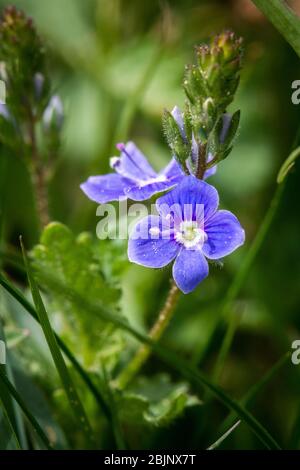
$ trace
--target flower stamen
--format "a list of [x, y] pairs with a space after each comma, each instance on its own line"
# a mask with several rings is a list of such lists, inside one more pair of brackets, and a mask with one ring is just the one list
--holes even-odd
[[194, 221], [184, 221], [180, 223], [179, 230], [175, 232], [175, 240], [186, 248], [190, 248], [198, 246], [200, 249], [207, 239], [207, 235], [201, 227], [200, 229], [198, 222]]

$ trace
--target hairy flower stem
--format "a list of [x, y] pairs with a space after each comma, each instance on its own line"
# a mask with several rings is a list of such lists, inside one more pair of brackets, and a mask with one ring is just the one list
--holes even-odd
[[202, 180], [204, 176], [206, 169], [206, 145], [199, 145], [199, 146], [198, 167], [196, 171], [196, 175], [198, 179]]
[[[158, 341], [161, 337], [169, 324], [178, 301], [180, 292], [178, 288], [173, 281], [164, 306], [161, 310], [155, 323], [150, 331], [148, 336], [154, 341]], [[132, 380], [140, 370], [151, 354], [151, 347], [145, 344], [141, 347], [128, 365], [122, 372], [116, 381], [116, 387], [123, 390]]]
[[29, 130], [29, 134], [31, 150], [31, 175], [33, 188], [36, 204], [37, 212], [40, 224], [43, 227], [47, 225], [50, 221], [49, 212], [48, 199], [46, 179], [45, 171], [42, 163], [40, 157], [37, 146], [36, 140], [35, 127], [35, 122], [34, 117], [30, 113]]

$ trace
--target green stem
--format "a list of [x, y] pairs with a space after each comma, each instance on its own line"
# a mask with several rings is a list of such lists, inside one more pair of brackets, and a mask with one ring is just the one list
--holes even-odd
[[273, 24], [276, 28], [296, 52], [300, 58], [300, 20], [299, 18], [286, 3], [285, 1], [281, 0], [251, 0], [264, 14]]
[[206, 153], [207, 145], [205, 144], [201, 145], [200, 143], [199, 148], [198, 163], [198, 167], [196, 170], [196, 175], [198, 179], [202, 180], [204, 176], [206, 169]]
[[[173, 281], [164, 306], [160, 312], [156, 321], [149, 333], [148, 337], [153, 341], [157, 342], [165, 331], [171, 319], [177, 304], [180, 292], [178, 288]], [[132, 380], [137, 374], [149, 357], [151, 353], [151, 346], [148, 344], [143, 344], [126, 368], [122, 372], [116, 380], [116, 387], [123, 390]]]
[[46, 178], [45, 171], [41, 158], [39, 154], [36, 140], [35, 123], [35, 119], [30, 111], [29, 122], [29, 131], [31, 151], [31, 173], [32, 183], [36, 204], [37, 211], [41, 227], [47, 226], [50, 221], [48, 199]]

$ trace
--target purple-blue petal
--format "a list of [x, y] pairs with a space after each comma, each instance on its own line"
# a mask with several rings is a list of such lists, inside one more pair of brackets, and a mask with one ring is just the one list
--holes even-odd
[[208, 263], [201, 251], [202, 250], [195, 250], [182, 248], [180, 252], [177, 257], [173, 266], [173, 276], [176, 283], [179, 288], [183, 293], [187, 294], [194, 290], [201, 281], [207, 277], [209, 270]]
[[157, 178], [156, 180], [154, 179], [144, 183], [143, 184], [135, 183], [131, 186], [125, 187], [124, 193], [128, 198], [136, 201], [140, 201], [148, 199], [157, 193], [165, 191], [176, 185], [176, 181], [169, 180], [161, 181]]
[[143, 266], [154, 268], [160, 268], [165, 266], [171, 262], [176, 256], [180, 248], [173, 237], [160, 235], [156, 236], [149, 233], [150, 228], [160, 230], [164, 229], [163, 222], [159, 216], [152, 215], [145, 218], [138, 222], [130, 236], [128, 244], [128, 257], [130, 261]]
[[176, 160], [174, 157], [173, 157], [167, 166], [158, 174], [163, 175], [169, 180], [171, 180], [176, 182], [181, 181], [181, 180], [185, 175], [185, 174], [180, 165]]
[[117, 200], [126, 198], [124, 191], [125, 187], [133, 183], [118, 175], [113, 173], [114, 174], [110, 174], [98, 176], [93, 176], [89, 177], [87, 181], [80, 185], [82, 190], [88, 197], [90, 199], [98, 203], [104, 203]]
[[116, 164], [114, 166], [115, 171], [122, 176], [133, 179], [136, 181], [144, 181], [150, 178], [154, 178], [158, 175], [156, 173], [143, 154], [133, 142], [128, 142], [125, 146], [123, 151], [121, 151], [121, 155], [119, 159], [116, 160]]
[[212, 186], [207, 183], [192, 176], [185, 176], [179, 184], [171, 191], [157, 200], [157, 208], [162, 217], [167, 217], [172, 212], [171, 208], [176, 208], [176, 216], [183, 220], [187, 219], [187, 213], [191, 214], [193, 220], [203, 221], [209, 219], [217, 210], [219, 202], [219, 198], [217, 190]]
[[204, 229], [208, 238], [202, 248], [205, 256], [210, 259], [218, 259], [228, 255], [244, 243], [245, 239], [245, 233], [238, 219], [230, 211], [220, 210], [215, 213], [208, 221], [205, 225]]
[[214, 166], [205, 171], [204, 176], [205, 181], [208, 178], [212, 176], [216, 173], [217, 169], [217, 165], [214, 165]]

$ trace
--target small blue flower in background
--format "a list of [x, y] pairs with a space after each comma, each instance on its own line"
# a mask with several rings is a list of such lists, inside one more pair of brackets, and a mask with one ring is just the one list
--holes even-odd
[[121, 157], [111, 157], [110, 164], [115, 173], [89, 177], [87, 181], [82, 184], [81, 188], [86, 195], [92, 200], [99, 203], [104, 203], [127, 198], [138, 201], [146, 200], [156, 193], [164, 191], [176, 185], [184, 176], [183, 170], [173, 157], [170, 162], [161, 172], [156, 173], [143, 154], [136, 146], [133, 142], [129, 142], [125, 145], [119, 143], [117, 147], [121, 153]]
[[[175, 105], [171, 113], [179, 128], [181, 133], [182, 138], [187, 142], [186, 132], [184, 124], [183, 116], [181, 110]], [[193, 134], [192, 138], [191, 155], [191, 160], [194, 166], [197, 166], [199, 153], [199, 147]], [[217, 165], [215, 165], [204, 172], [204, 180], [215, 174], [217, 170]], [[213, 156], [210, 152], [207, 159], [207, 164], [213, 160]], [[192, 169], [188, 160], [187, 165], [190, 172], [192, 174]]]
[[[118, 144], [117, 147], [121, 153], [120, 157], [112, 157], [110, 160], [110, 166], [116, 172], [103, 175], [89, 177], [80, 187], [85, 194], [92, 200], [98, 203], [105, 203], [122, 199], [130, 199], [140, 201], [148, 199], [155, 194], [172, 188], [184, 178], [185, 174], [181, 167], [173, 157], [170, 162], [163, 170], [158, 173], [153, 169], [146, 158], [133, 142], [129, 142], [126, 144]], [[205, 179], [215, 173], [217, 167], [213, 167], [205, 172]]]
[[208, 259], [216, 260], [228, 255], [244, 243], [245, 233], [238, 220], [231, 212], [224, 210], [218, 210], [219, 198], [217, 190], [212, 186], [203, 181], [197, 179], [193, 176], [186, 176], [176, 188], [158, 199], [156, 203], [159, 215], [151, 215], [138, 222], [130, 236], [128, 248], [128, 256], [130, 261], [143, 266], [154, 268], [164, 267], [174, 260], [173, 271], [174, 280], [181, 291], [185, 293], [191, 292], [209, 274]]
[[52, 126], [58, 130], [62, 129], [64, 118], [64, 110], [62, 101], [58, 95], [53, 95], [50, 100], [47, 107], [44, 112], [43, 119], [43, 124], [46, 131], [50, 130]]

